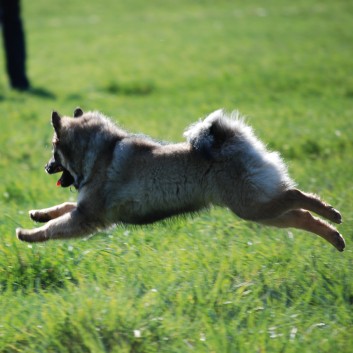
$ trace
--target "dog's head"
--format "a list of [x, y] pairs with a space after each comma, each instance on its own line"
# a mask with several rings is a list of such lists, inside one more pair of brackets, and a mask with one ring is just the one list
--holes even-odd
[[[52, 114], [52, 125], [54, 129], [53, 146], [53, 156], [45, 166], [45, 171], [49, 174], [53, 174], [63, 172], [60, 178], [57, 182], [57, 186], [66, 187], [73, 185], [77, 188], [79, 187], [80, 176], [75, 169], [72, 158], [73, 156], [74, 141], [70, 141], [70, 137], [72, 139], [73, 135], [67, 132], [68, 128], [63, 127], [63, 123], [62, 119], [58, 113], [54, 111]], [[74, 118], [78, 118], [82, 116], [83, 112], [80, 108], [76, 108], [74, 112]]]
[[76, 108], [74, 112], [74, 117], [61, 116], [56, 112], [52, 112], [52, 125], [54, 129], [53, 146], [53, 156], [44, 168], [50, 174], [61, 172], [63, 173], [57, 183], [58, 186], [67, 187], [73, 185], [77, 190], [91, 182], [98, 183], [97, 174], [110, 163], [117, 143], [129, 135], [128, 133], [123, 130], [118, 128], [109, 118], [98, 112], [92, 111], [84, 113], [80, 108]]

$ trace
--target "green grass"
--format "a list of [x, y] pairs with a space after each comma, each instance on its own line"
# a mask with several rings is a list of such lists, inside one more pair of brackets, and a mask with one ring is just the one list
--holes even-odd
[[[23, 4], [29, 56], [27, 69], [36, 92], [23, 94], [10, 91], [5, 74], [0, 77], [0, 208], [0, 352], [218, 352], [351, 352], [353, 344], [353, 255], [352, 251], [353, 201], [353, 80], [352, 76], [353, 4], [347, 0], [332, 1], [300, 0], [292, 3], [277, 0], [240, 2], [203, 0], [195, 1], [75, 1], [46, 2], [40, 0]], [[236, 219], [228, 210], [216, 208], [207, 213], [143, 228], [115, 228], [87, 240], [54, 241], [37, 245], [22, 244], [15, 238], [15, 228], [36, 226], [28, 219], [27, 210], [75, 199], [76, 193], [55, 187], [55, 178], [45, 174], [43, 168], [51, 153], [50, 113], [54, 109], [69, 115], [78, 104], [85, 110], [100, 110], [131, 131], [147, 133], [158, 139], [181, 141], [183, 128], [216, 108], [239, 109], [269, 146], [280, 151], [287, 160], [291, 174], [303, 190], [315, 192], [342, 211], [344, 222], [339, 228], [348, 243], [345, 252], [339, 253], [322, 239], [300, 231], [265, 228]]]

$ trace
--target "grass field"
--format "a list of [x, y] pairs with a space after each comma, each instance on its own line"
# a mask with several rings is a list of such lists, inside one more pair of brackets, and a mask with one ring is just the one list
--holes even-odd
[[[98, 352], [168, 352], [262, 353], [285, 352], [353, 352], [353, 254], [352, 250], [353, 202], [353, 3], [347, 0], [249, 1], [206, 0], [190, 1], [99, 1], [65, 0], [53, 2], [23, 0], [28, 49], [28, 72], [35, 90], [26, 94], [9, 90], [1, 55], [0, 102], [1, 125], [0, 130], [0, 352]], [[135, 132], [143, 132], [164, 140], [181, 141], [184, 127], [217, 108], [239, 109], [269, 146], [280, 151], [289, 163], [290, 173], [303, 190], [317, 193], [343, 213], [344, 223], [338, 227], [348, 243], [345, 252], [340, 253], [322, 239], [303, 232], [265, 228], [236, 219], [228, 210], [216, 208], [199, 215], [143, 228], [115, 228], [91, 238], [32, 245], [21, 243], [15, 238], [15, 227], [35, 227], [26, 214], [29, 209], [44, 207], [75, 198], [75, 192], [55, 187], [56, 177], [46, 175], [43, 168], [51, 153], [50, 115], [53, 108], [64, 114], [71, 114], [77, 105], [87, 110], [99, 110], [115, 119], [124, 127]]]

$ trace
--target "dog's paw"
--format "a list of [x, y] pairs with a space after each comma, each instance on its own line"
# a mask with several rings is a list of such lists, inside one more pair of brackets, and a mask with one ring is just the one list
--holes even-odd
[[34, 221], [44, 223], [50, 221], [51, 218], [47, 214], [40, 211], [34, 210], [30, 210], [29, 213], [30, 218]]
[[22, 241], [26, 241], [26, 232], [25, 230], [20, 228], [16, 228], [16, 235], [18, 239]]
[[342, 217], [339, 211], [331, 206], [329, 206], [329, 211], [330, 213], [328, 219], [333, 222], [337, 224], [341, 224], [342, 222]]
[[334, 236], [332, 240], [332, 244], [338, 251], [343, 252], [346, 245], [344, 239], [339, 232], [335, 232]]
[[46, 235], [45, 231], [40, 230], [39, 232], [38, 229], [30, 230], [23, 229], [21, 228], [17, 228], [16, 230], [16, 234], [17, 238], [21, 241], [28, 242], [40, 242], [47, 241], [48, 237]]

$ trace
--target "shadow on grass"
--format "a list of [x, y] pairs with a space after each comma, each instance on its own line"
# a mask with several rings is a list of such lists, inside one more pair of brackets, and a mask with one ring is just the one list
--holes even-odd
[[107, 93], [116, 95], [133, 96], [146, 96], [151, 94], [156, 90], [155, 85], [151, 82], [147, 81], [143, 82], [121, 82], [111, 81], [102, 88], [103, 91]]
[[30, 96], [43, 99], [53, 100], [57, 98], [55, 94], [51, 91], [45, 88], [39, 87], [30, 87], [29, 89], [23, 90], [7, 90], [5, 95], [4, 95], [0, 93], [0, 101], [11, 100], [22, 100], [26, 97]]
[[29, 90], [25, 91], [24, 92], [30, 95], [45, 99], [55, 99], [56, 97], [56, 95], [48, 89], [39, 87], [31, 87]]

